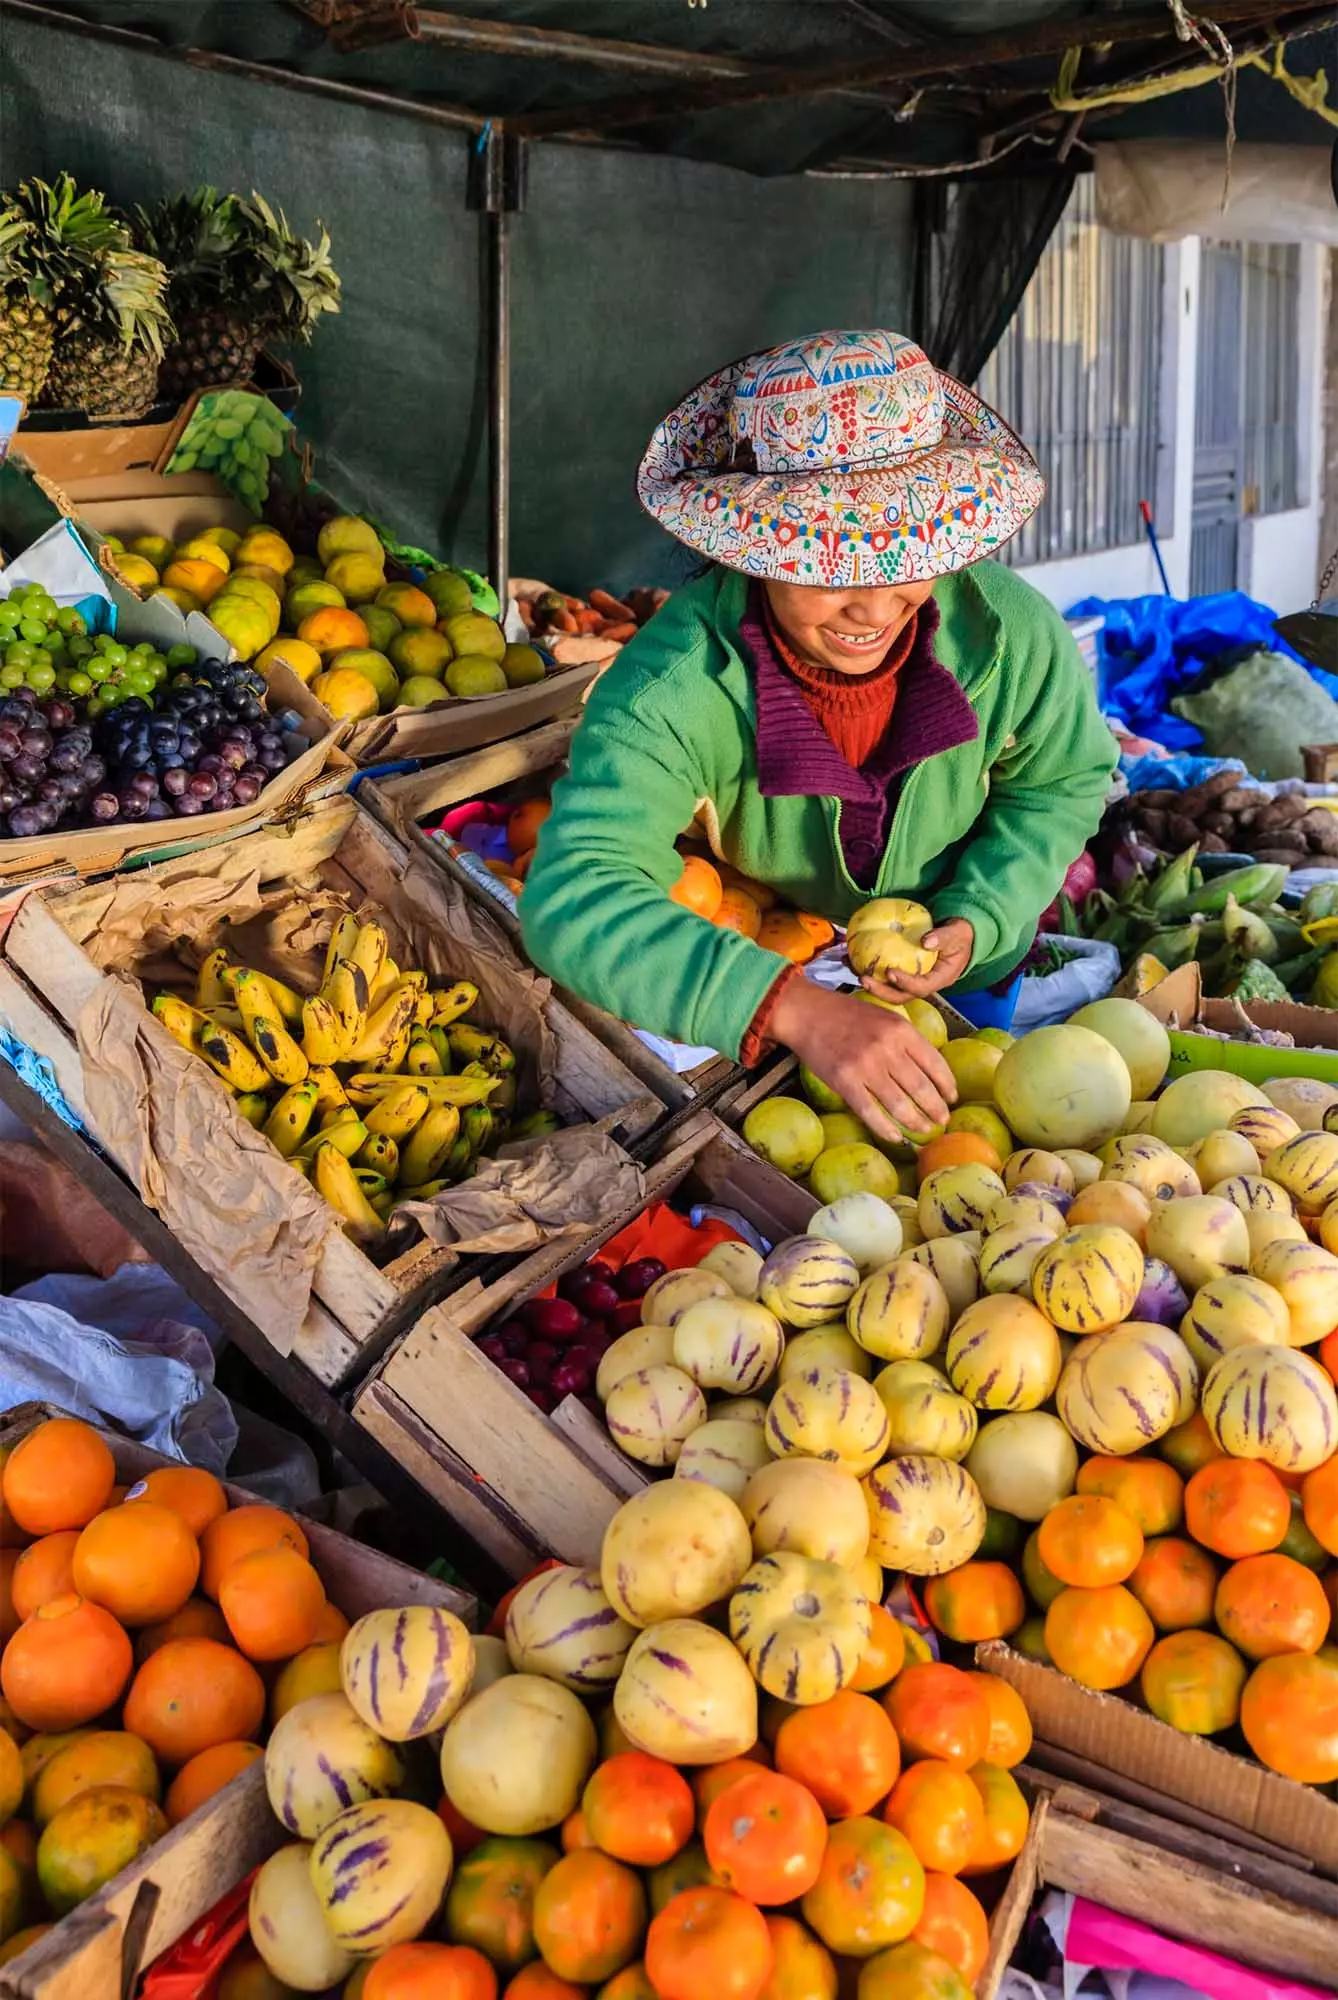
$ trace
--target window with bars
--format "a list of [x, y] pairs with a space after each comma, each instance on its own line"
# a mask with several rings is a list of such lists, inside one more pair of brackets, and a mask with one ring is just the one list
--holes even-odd
[[1107, 232], [1096, 223], [1094, 176], [1081, 176], [1011, 323], [976, 384], [983, 397], [1013, 425], [1035, 454], [1047, 480], [1047, 496], [1038, 512], [1003, 552], [1013, 565], [1027, 565], [1124, 546], [1141, 539], [1140, 499], [1154, 497], [1159, 434], [1164, 258], [1163, 246]]

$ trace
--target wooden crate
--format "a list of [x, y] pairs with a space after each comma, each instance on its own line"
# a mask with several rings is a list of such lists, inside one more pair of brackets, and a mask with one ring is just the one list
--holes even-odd
[[[501, 882], [461, 865], [446, 842], [425, 834], [419, 821], [465, 802], [485, 798], [520, 798], [530, 795], [534, 778], [555, 778], [565, 764], [579, 715], [566, 715], [504, 741], [441, 761], [424, 771], [364, 779], [359, 798], [399, 839], [423, 853], [460, 882], [469, 896], [485, 902], [521, 951], [523, 947], [512, 895]], [[727, 1056], [716, 1056], [685, 1073], [677, 1073], [657, 1057], [626, 1023], [566, 988], [559, 989], [563, 1003], [668, 1107], [711, 1103], [718, 1092], [744, 1076], [741, 1067]]]
[[551, 1416], [543, 1414], [474, 1344], [474, 1336], [590, 1257], [647, 1205], [683, 1196], [739, 1211], [772, 1243], [804, 1230], [812, 1199], [752, 1153], [708, 1112], [700, 1112], [681, 1130], [646, 1172], [645, 1200], [578, 1244], [539, 1250], [492, 1282], [468, 1281], [415, 1324], [356, 1397], [352, 1414], [511, 1575], [523, 1575], [546, 1554], [582, 1564], [597, 1563], [604, 1527], [619, 1504], [645, 1484], [648, 1476], [617, 1449], [598, 1420], [576, 1398], [567, 1398]]
[[[453, 969], [460, 976], [504, 981], [512, 965], [517, 979], [528, 977], [501, 934], [488, 929], [452, 885], [430, 878], [431, 909], [409, 905], [402, 884], [409, 858], [402, 846], [352, 800], [342, 797], [317, 807], [289, 827], [273, 828], [204, 857], [190, 854], [160, 867], [153, 879], [165, 888], [193, 882], [205, 867], [217, 901], [219, 882], [251, 878], [278, 885], [313, 873], [357, 903], [367, 897], [394, 916], [432, 923], [439, 935], [452, 941]], [[26, 898], [0, 944], [0, 1023], [50, 1062], [61, 1091], [76, 1114], [89, 1123], [84, 1069], [74, 1030], [81, 1013], [106, 977], [77, 938], [88, 935], [108, 884], [99, 889], [43, 889]], [[320, 1251], [307, 1311], [292, 1352], [323, 1384], [332, 1385], [370, 1367], [389, 1339], [464, 1275], [455, 1253], [421, 1241], [380, 1267], [337, 1227], [331, 1227]], [[552, 1106], [567, 1124], [602, 1121], [615, 1138], [629, 1143], [642, 1137], [662, 1114], [661, 1104], [553, 997], [541, 1005], [554, 1048]], [[197, 1263], [231, 1295], [230, 1272], [237, 1255], [224, 1214], [211, 1238], [182, 1242]], [[219, 1090], [217, 1119], [245, 1147], [253, 1144], [230, 1098]], [[179, 1067], [178, 1047], [150, 1015], [142, 1030], [154, 1049]], [[518, 1053], [534, 1072], [538, 1050], [521, 1046]], [[130, 1162], [103, 1146], [133, 1181]]]
[[[269, 1808], [262, 1765], [256, 1763], [24, 1953], [0, 1969], [0, 2000], [97, 2000], [133, 1991], [139, 1971], [176, 1941], [288, 1837]], [[446, 1608], [475, 1629], [478, 1609], [475, 1599], [314, 1522], [303, 1520], [312, 1559], [332, 1601], [352, 1620], [371, 1610], [427, 1603]], [[132, 1441], [108, 1434], [120, 1480], [130, 1482], [171, 1461]], [[47, 1416], [64, 1414], [48, 1405], [28, 1403], [0, 1417], [0, 1447], [13, 1444]], [[228, 1484], [231, 1504], [246, 1504], [256, 1497]]]

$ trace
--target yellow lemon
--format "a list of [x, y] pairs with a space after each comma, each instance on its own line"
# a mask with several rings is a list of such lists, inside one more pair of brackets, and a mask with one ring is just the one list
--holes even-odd
[[172, 602], [184, 614], [202, 609], [201, 601], [186, 589], [174, 586], [160, 585], [149, 592], [150, 598], [161, 598]]
[[379, 706], [377, 691], [366, 676], [354, 670], [330, 668], [317, 675], [310, 684], [314, 695], [337, 721], [365, 719], [376, 714]]
[[322, 668], [322, 658], [318, 651], [306, 642], [294, 637], [284, 636], [267, 645], [257, 657], [254, 664], [259, 672], [267, 675], [272, 666], [286, 666], [305, 683], [309, 684]]
[[261, 564], [284, 575], [292, 568], [295, 560], [294, 552], [285, 540], [275, 531], [262, 526], [248, 531], [235, 552], [235, 561]]
[[338, 555], [351, 552], [360, 552], [377, 557], [384, 563], [384, 551], [376, 530], [371, 524], [359, 517], [349, 516], [337, 516], [326, 522], [320, 531], [317, 548], [321, 564], [328, 564]]
[[231, 569], [230, 555], [217, 543], [202, 537], [194, 537], [176, 547], [176, 559], [188, 557], [209, 561], [225, 574]]
[[971, 1036], [947, 1042], [941, 1052], [954, 1076], [960, 1100], [967, 1103], [991, 1104], [993, 1097], [993, 1075], [1003, 1058], [1003, 1051], [977, 1037]]
[[164, 537], [150, 534], [133, 538], [127, 545], [129, 553], [145, 559], [160, 573], [172, 559], [175, 550], [172, 542]]
[[972, 1132], [988, 1141], [1003, 1160], [1016, 1149], [1016, 1141], [1005, 1121], [991, 1106], [976, 1102], [968, 1102], [958, 1106], [950, 1113], [946, 1128], [949, 1132], [958, 1131]]
[[151, 591], [159, 582], [159, 573], [151, 561], [140, 555], [127, 552], [116, 554], [116, 564], [118, 572], [126, 584], [137, 591], [147, 589]]
[[162, 571], [162, 581], [170, 586], [186, 589], [206, 605], [221, 591], [228, 580], [226, 574], [212, 562], [196, 557], [178, 557]]
[[943, 1049], [948, 1043], [948, 1030], [946, 1021], [940, 1011], [928, 1001], [917, 998], [910, 998], [902, 1004], [904, 1013], [918, 1033], [936, 1049]]
[[338, 555], [327, 568], [326, 580], [341, 591], [347, 604], [356, 605], [375, 600], [384, 583], [384, 571], [382, 565], [373, 557], [361, 552], [352, 552]]
[[242, 542], [242, 535], [237, 531], [221, 525], [204, 530], [197, 540], [216, 543], [230, 558]]

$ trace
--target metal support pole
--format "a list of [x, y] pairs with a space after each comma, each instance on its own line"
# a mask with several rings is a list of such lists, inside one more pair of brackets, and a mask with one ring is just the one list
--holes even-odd
[[487, 353], [489, 533], [488, 538], [488, 573], [505, 607], [510, 564], [511, 405], [511, 309], [510, 218], [523, 208], [525, 156], [522, 144], [494, 122], [481, 133], [471, 157], [470, 206], [482, 213], [483, 301]]

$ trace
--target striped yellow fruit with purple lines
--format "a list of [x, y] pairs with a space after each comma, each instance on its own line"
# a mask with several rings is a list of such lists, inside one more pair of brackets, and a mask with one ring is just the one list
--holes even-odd
[[1161, 1140], [1149, 1133], [1122, 1137], [1112, 1142], [1111, 1157], [1100, 1178], [1134, 1186], [1149, 1201], [1163, 1201], [1201, 1194], [1202, 1186], [1195, 1168]]
[[887, 1412], [890, 1427], [889, 1452], [894, 1455], [905, 1453], [937, 1456], [959, 1461], [965, 1457], [976, 1439], [978, 1423], [975, 1407], [928, 1364], [905, 1361], [889, 1364], [874, 1380], [874, 1387]]
[[638, 1635], [614, 1694], [613, 1714], [631, 1744], [646, 1753], [676, 1764], [707, 1765], [744, 1755], [758, 1740], [757, 1686], [736, 1647], [726, 1635], [696, 1618], [674, 1618], [652, 1625]]
[[870, 1604], [850, 1574], [835, 1563], [788, 1552], [773, 1552], [754, 1563], [728, 1601], [729, 1633], [757, 1682], [768, 1693], [791, 1704], [810, 1705], [829, 1700], [852, 1680], [869, 1643], [871, 1632]]
[[758, 1282], [758, 1297], [763, 1305], [787, 1327], [801, 1331], [839, 1318], [859, 1286], [860, 1274], [854, 1259], [841, 1246], [827, 1239], [805, 1235], [791, 1238], [777, 1246], [764, 1261]]
[[1011, 1154], [1004, 1164], [1002, 1176], [1009, 1193], [1026, 1182], [1052, 1186], [1071, 1196], [1076, 1192], [1077, 1183], [1073, 1167], [1059, 1153], [1032, 1147], [1022, 1147]]
[[1072, 1334], [1088, 1336], [1113, 1328], [1129, 1316], [1143, 1281], [1145, 1255], [1135, 1239], [1122, 1229], [1090, 1223], [1065, 1231], [1038, 1259], [1033, 1273], [1032, 1296], [1050, 1324]]
[[834, 1322], [794, 1336], [786, 1344], [778, 1369], [778, 1381], [783, 1382], [813, 1366], [832, 1366], [871, 1379], [874, 1371], [873, 1357], [860, 1346], [841, 1323]]
[[1282, 1186], [1293, 1199], [1302, 1214], [1319, 1214], [1338, 1193], [1338, 1134], [1324, 1130], [1304, 1131], [1285, 1141], [1268, 1154], [1263, 1163], [1264, 1176]]
[[917, 1212], [921, 1228], [926, 1238], [984, 1229], [986, 1217], [993, 1204], [1007, 1194], [1001, 1175], [979, 1163], [966, 1164], [937, 1169], [926, 1176], [919, 1189]]
[[987, 1215], [985, 1229], [986, 1236], [1006, 1227], [1021, 1225], [1033, 1227], [1053, 1240], [1064, 1232], [1066, 1207], [1062, 1208], [1045, 1196], [1019, 1190], [992, 1203]]
[[1229, 1202], [1246, 1214], [1254, 1212], [1273, 1212], [1293, 1215], [1294, 1207], [1291, 1197], [1281, 1186], [1259, 1174], [1235, 1174], [1217, 1182], [1207, 1190], [1210, 1196]]
[[1318, 1244], [1282, 1241], [1269, 1244], [1253, 1259], [1252, 1273], [1279, 1293], [1287, 1309], [1289, 1330], [1278, 1337], [1297, 1347], [1307, 1346], [1323, 1338], [1338, 1325], [1338, 1257]]
[[1009, 1293], [1031, 1297], [1035, 1265], [1056, 1239], [1048, 1230], [1023, 1223], [1015, 1223], [993, 1231], [986, 1238], [981, 1251], [979, 1274], [982, 1289], [988, 1294]]
[[757, 1556], [783, 1551], [812, 1556], [850, 1569], [862, 1560], [867, 1552], [870, 1528], [860, 1482], [842, 1467], [830, 1461], [793, 1457], [774, 1460], [752, 1476], [739, 1503]]
[[945, 1356], [951, 1386], [977, 1408], [998, 1411], [1026, 1411], [1038, 1408], [1053, 1393], [1063, 1363], [1059, 1339], [1052, 1323], [1028, 1300], [1009, 1294], [996, 1294], [980, 1300], [961, 1316], [949, 1337]]
[[747, 1524], [739, 1507], [726, 1493], [706, 1483], [676, 1479], [650, 1484], [619, 1507], [605, 1529], [601, 1551], [601, 1580], [605, 1593], [620, 1616], [639, 1628], [673, 1618], [691, 1617], [728, 1596], [754, 1559]]
[[943, 1287], [948, 1303], [950, 1316], [953, 1320], [980, 1295], [979, 1265], [983, 1239], [978, 1231], [969, 1231], [950, 1236], [932, 1238], [906, 1253], [910, 1260], [932, 1271]]
[[889, 1426], [883, 1405], [869, 1382], [846, 1371], [818, 1366], [792, 1377], [777, 1389], [767, 1412], [766, 1435], [769, 1448], [778, 1457], [798, 1455], [833, 1461], [860, 1478], [880, 1461], [887, 1449]]
[[642, 1301], [642, 1325], [673, 1325], [681, 1314], [694, 1304], [711, 1297], [724, 1298], [731, 1296], [731, 1288], [724, 1277], [709, 1269], [686, 1268], [669, 1271], [651, 1285]]
[[308, 1840], [316, 1838], [339, 1813], [354, 1804], [391, 1793], [404, 1781], [404, 1765], [394, 1748], [365, 1723], [343, 1693], [311, 1696], [288, 1711], [271, 1731], [264, 1758], [267, 1793], [275, 1815], [288, 1831]]
[[1281, 1294], [1260, 1279], [1244, 1274], [1228, 1273], [1198, 1288], [1180, 1324], [1180, 1334], [1200, 1370], [1205, 1374], [1228, 1349], [1245, 1344], [1290, 1344], [1290, 1315]]
[[1338, 1445], [1338, 1400], [1330, 1376], [1310, 1357], [1289, 1346], [1250, 1345], [1233, 1348], [1212, 1366], [1202, 1391], [1202, 1413], [1221, 1449], [1234, 1457], [1258, 1459], [1284, 1472], [1308, 1472], [1325, 1463]]
[[951, 1307], [942, 1283], [927, 1264], [908, 1254], [865, 1280], [851, 1298], [846, 1313], [847, 1329], [861, 1347], [881, 1360], [923, 1360], [940, 1349], [951, 1321]]
[[1301, 1128], [1290, 1114], [1270, 1104], [1246, 1107], [1230, 1119], [1227, 1129], [1248, 1138], [1262, 1166], [1273, 1151], [1297, 1135]]
[[545, 1676], [580, 1694], [608, 1691], [617, 1680], [636, 1631], [617, 1614], [604, 1591], [598, 1571], [565, 1565], [538, 1573], [520, 1586], [506, 1611], [505, 1634], [508, 1655], [515, 1671]]
[[311, 1879], [330, 1934], [338, 1945], [361, 1956], [375, 1954], [418, 1938], [434, 1919], [449, 1880], [453, 1861], [452, 1841], [441, 1818], [429, 1808], [405, 1799], [388, 1799], [356, 1805], [341, 1813], [315, 1842], [310, 1858]]
[[1129, 1322], [1113, 1331], [1081, 1341], [1066, 1362], [1056, 1390], [1056, 1410], [1075, 1441], [1102, 1456], [1125, 1456], [1145, 1448], [1194, 1414], [1199, 1380], [1198, 1368], [1179, 1334], [1152, 1322]]
[[675, 1466], [674, 1477], [679, 1480], [695, 1480], [712, 1485], [737, 1501], [741, 1498], [752, 1475], [771, 1460], [762, 1424], [723, 1415], [710, 1419], [691, 1434], [683, 1447]]
[[605, 1422], [612, 1438], [625, 1453], [639, 1463], [655, 1467], [673, 1466], [687, 1437], [706, 1420], [706, 1400], [697, 1384], [680, 1368], [672, 1364], [656, 1364], [621, 1377], [610, 1392], [604, 1407]]
[[1244, 1213], [1229, 1202], [1204, 1195], [1153, 1204], [1145, 1238], [1147, 1253], [1169, 1264], [1183, 1285], [1191, 1291], [1228, 1271], [1244, 1271], [1250, 1264], [1249, 1234]]
[[972, 1475], [953, 1461], [925, 1455], [904, 1455], [877, 1467], [863, 1483], [871, 1530], [868, 1553], [884, 1567], [918, 1575], [940, 1575], [958, 1567], [975, 1556], [985, 1534], [987, 1508]]
[[342, 1641], [341, 1674], [344, 1693], [363, 1721], [380, 1736], [392, 1742], [410, 1741], [440, 1730], [463, 1702], [471, 1686], [475, 1656], [472, 1636], [459, 1618], [438, 1606], [421, 1605], [372, 1611], [356, 1621]]
[[779, 1319], [762, 1304], [737, 1297], [704, 1300], [686, 1309], [673, 1327], [673, 1360], [702, 1389], [715, 1389], [746, 1395], [766, 1383], [776, 1371], [786, 1341]]

